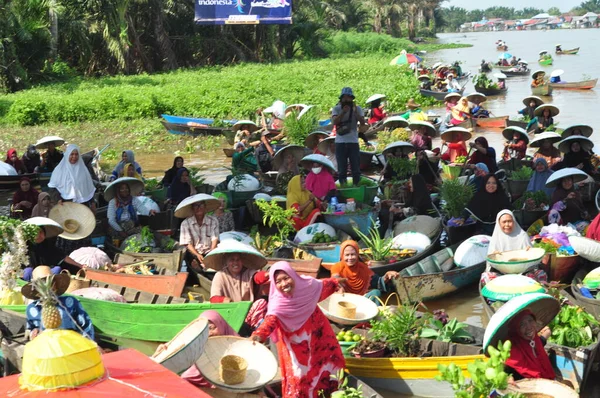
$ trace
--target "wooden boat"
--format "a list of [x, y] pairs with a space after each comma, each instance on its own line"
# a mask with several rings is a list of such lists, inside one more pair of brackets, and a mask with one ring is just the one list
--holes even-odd
[[531, 89], [532, 95], [541, 96], [548, 96], [552, 95], [552, 91], [553, 89], [551, 85], [549, 84], [545, 84], [535, 87], [531, 87]]
[[500, 65], [496, 64], [498, 63], [494, 63], [489, 65], [494, 69], [497, 69], [503, 71], [507, 70], [508, 69], [514, 68], [514, 65], [506, 65], [508, 66]]
[[[448, 92], [443, 92], [428, 90], [420, 89], [420, 94], [427, 97], [432, 97], [436, 99], [438, 101], [444, 101], [445, 96], [450, 93]], [[462, 95], [464, 91], [464, 86], [458, 93]]]
[[555, 51], [556, 54], [559, 55], [572, 55], [577, 54], [580, 48], [581, 47], [577, 47], [577, 48], [566, 50], [559, 51]]
[[224, 135], [224, 131], [231, 131], [231, 128], [216, 127], [212, 127], [208, 125], [198, 126], [191, 126], [184, 124], [180, 124], [170, 123], [166, 121], [161, 121], [161, 122], [167, 131], [172, 134], [179, 135], [190, 135], [195, 137], [203, 135]]
[[545, 59], [539, 59], [538, 62], [541, 65], [545, 66], [549, 66], [553, 64], [553, 59], [551, 58], [547, 58]]
[[529, 69], [521, 71], [512, 71], [508, 69], [507, 69], [502, 72], [508, 77], [517, 76], [528, 76], [531, 72]]
[[29, 174], [15, 175], [0, 175], [0, 191], [9, 190], [14, 190], [19, 187], [20, 181], [22, 177], [28, 177], [33, 185], [39, 184], [43, 186], [48, 184], [50, 177], [50, 173], [27, 173]]
[[106, 241], [105, 246], [108, 252], [120, 254], [119, 259], [124, 264], [129, 264], [136, 262], [150, 260], [158, 267], [165, 270], [163, 271], [166, 273], [174, 274], [180, 270], [185, 253], [185, 248], [176, 250], [171, 253], [138, 253], [123, 251]]
[[[366, 212], [337, 214], [327, 213], [322, 214], [326, 223], [336, 229], [339, 229], [356, 239], [358, 236], [352, 227], [357, 227], [360, 231], [368, 231], [371, 227], [377, 218], [377, 212], [368, 206], [363, 204], [362, 206], [366, 206], [369, 210]], [[357, 210], [359, 207], [360, 203], [357, 203]]]
[[[573, 348], [561, 346], [547, 341], [545, 348], [552, 362], [558, 377], [571, 382], [575, 390], [583, 390], [587, 381], [588, 376], [592, 368], [593, 363], [596, 357], [600, 340], [600, 334], [595, 343], [585, 347]], [[488, 304], [481, 294], [481, 284], [479, 284], [480, 297], [483, 305], [484, 311], [489, 319], [495, 313], [496, 309]], [[560, 293], [575, 305], [581, 305], [577, 298], [573, 299], [568, 295], [563, 292]]]
[[3, 376], [5, 377], [11, 374], [20, 373], [24, 349], [24, 345], [27, 341], [25, 336], [26, 326], [26, 318], [24, 314], [2, 309], [0, 312], [0, 349], [1, 353], [0, 358], [2, 360]]
[[485, 269], [486, 263], [485, 261], [470, 267], [455, 267], [448, 271], [443, 271], [440, 267], [445, 261], [453, 257], [455, 251], [459, 244], [456, 244], [450, 247], [445, 248], [418, 262], [400, 271], [400, 277], [394, 280], [397, 292], [402, 302], [414, 302], [434, 300], [452, 293], [463, 287], [476, 283], [479, 279], [481, 274]]
[[573, 82], [549, 83], [553, 89], [558, 89], [581, 90], [587, 90], [592, 89], [597, 85], [598, 78], [594, 79], [588, 80], [583, 81]]
[[440, 342], [427, 339], [420, 339], [421, 348], [432, 355], [428, 357], [402, 358], [362, 358], [346, 357], [346, 367], [350, 373], [367, 383], [371, 387], [406, 396], [435, 397], [454, 397], [454, 393], [449, 383], [435, 380], [435, 376], [439, 375], [438, 364], [448, 365], [452, 362], [464, 371], [468, 365], [478, 359], [484, 359], [480, 341], [483, 335], [483, 329], [469, 326], [469, 332], [476, 337], [476, 345], [470, 345]]
[[528, 124], [528, 122], [520, 121], [509, 119], [507, 119], [506, 122], [506, 127], [514, 126], [524, 128], [522, 129], [526, 129]]
[[[163, 114], [160, 115], [166, 122], [176, 124], [181, 124], [194, 123], [199, 124], [212, 125], [215, 121], [215, 119], [209, 118], [201, 118], [185, 117]], [[233, 125], [238, 121], [233, 119], [231, 120], [224, 120], [221, 122]]]
[[475, 86], [476, 91], [487, 96], [503, 95], [506, 94], [506, 93], [508, 89], [506, 88], [502, 89], [498, 88], [486, 88], [479, 86]]
[[571, 283], [571, 292], [580, 305], [589, 313], [593, 315], [596, 319], [600, 321], [600, 300], [586, 297], [582, 295], [580, 288], [578, 286], [587, 274], [587, 270], [579, 270], [575, 275]]
[[231, 158], [235, 152], [236, 151], [232, 148], [223, 148], [223, 151], [226, 157]]

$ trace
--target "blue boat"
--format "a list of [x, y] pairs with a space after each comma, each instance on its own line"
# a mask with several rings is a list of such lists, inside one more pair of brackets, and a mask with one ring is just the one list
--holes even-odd
[[[213, 124], [215, 121], [215, 119], [207, 118], [197, 118], [176, 116], [163, 114], [161, 116], [166, 122], [174, 124], [181, 124], [185, 125], [189, 123], [195, 123], [209, 125]], [[223, 120], [223, 123], [229, 124], [233, 125], [238, 121], [234, 119], [229, 120]]]
[[[354, 226], [361, 231], [368, 231], [374, 223], [378, 216], [376, 211], [375, 211], [369, 206], [363, 204], [356, 212], [346, 213], [322, 213], [325, 223], [348, 234], [355, 239], [359, 238], [353, 228]], [[358, 202], [357, 207], [360, 205]]]

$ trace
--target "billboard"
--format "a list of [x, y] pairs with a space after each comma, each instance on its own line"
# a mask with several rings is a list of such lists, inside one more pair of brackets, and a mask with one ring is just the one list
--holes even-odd
[[195, 23], [207, 25], [222, 24], [291, 24], [292, 20], [291, 16], [292, 12], [291, 0], [195, 0]]

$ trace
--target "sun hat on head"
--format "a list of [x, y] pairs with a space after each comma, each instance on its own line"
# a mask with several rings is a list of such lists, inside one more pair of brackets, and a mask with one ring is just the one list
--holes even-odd
[[574, 131], [578, 128], [581, 132], [581, 135], [588, 138], [592, 135], [593, 131], [592, 127], [588, 125], [572, 125], [564, 130], [561, 136], [562, 136], [563, 139], [574, 135]]
[[204, 202], [206, 203], [206, 212], [208, 213], [217, 210], [220, 206], [220, 201], [215, 197], [211, 195], [205, 194], [196, 194], [185, 199], [181, 202], [179, 204], [175, 210], [174, 215], [178, 218], [186, 218], [191, 217], [194, 213], [192, 206], [197, 203]]
[[486, 101], [488, 99], [487, 98], [484, 94], [477, 92], [473, 92], [467, 96], [468, 101], [469, 101], [478, 105]]
[[415, 147], [411, 144], [407, 142], [401, 141], [396, 141], [386, 146], [382, 153], [385, 157], [388, 153], [393, 153], [397, 150], [401, 150], [403, 155], [407, 155], [413, 152], [415, 152]]
[[426, 134], [429, 136], [434, 137], [436, 133], [436, 129], [435, 128], [431, 123], [424, 121], [413, 121], [408, 126], [410, 130], [417, 130], [421, 128], [421, 127], [425, 127], [426, 129]]
[[446, 77], [455, 77], [455, 74], [451, 72], [447, 74]]
[[[320, 152], [327, 154], [329, 152], [329, 148], [330, 144], [335, 143], [335, 137], [330, 136], [318, 143], [317, 148]], [[333, 150], [335, 153], [335, 148]]]
[[545, 110], [549, 110], [550, 112], [551, 117], [557, 116], [560, 113], [559, 108], [553, 105], [549, 104], [545, 104], [538, 106], [534, 111], [534, 115], [540, 117], [538, 116], [542, 116]]
[[522, 102], [527, 108], [532, 100], [535, 101], [535, 106], [536, 108], [544, 104], [544, 101], [540, 98], [536, 96], [527, 96], [529, 97], [525, 97]]
[[46, 239], [47, 238], [52, 238], [58, 236], [64, 232], [62, 226], [55, 221], [49, 218], [45, 217], [32, 217], [24, 221], [26, 223], [35, 225], [40, 227], [44, 229]]
[[[52, 288], [56, 295], [59, 296], [65, 293], [69, 286], [71, 279], [69, 275], [65, 273], [60, 273], [52, 276], [51, 267], [44, 265], [40, 265], [35, 267], [32, 273], [32, 281], [35, 280], [47, 278], [53, 276]], [[40, 297], [38, 293], [31, 282], [21, 288], [21, 294], [25, 297], [32, 300], [38, 300]]]
[[341, 93], [339, 97], [340, 99], [345, 95], [352, 96], [350, 97], [355, 98], [353, 91], [351, 87], [344, 87], [341, 91]]
[[250, 120], [238, 120], [232, 127], [232, 132], [236, 132], [240, 130], [247, 130], [252, 133], [253, 132], [258, 130], [259, 128], [256, 124], [256, 123]]
[[227, 256], [233, 254], [238, 254], [242, 259], [243, 266], [249, 269], [259, 270], [267, 264], [266, 258], [258, 251], [253, 247], [245, 243], [232, 239], [228, 239], [219, 243], [217, 247], [209, 252], [204, 258], [204, 263], [206, 267], [218, 271], [226, 266], [225, 261]]
[[336, 173], [336, 169], [332, 162], [324, 155], [316, 154], [311, 154], [306, 156], [301, 159], [300, 163], [306, 170], [310, 170], [312, 167], [312, 163], [317, 163], [329, 169], [332, 174]]
[[42, 138], [36, 142], [35, 147], [38, 149], [46, 149], [50, 143], [54, 143], [56, 146], [60, 146], [64, 144], [65, 140], [58, 136], [48, 136]]
[[104, 192], [104, 197], [106, 201], [110, 202], [110, 200], [114, 198], [119, 185], [123, 184], [127, 184], [129, 188], [131, 196], [137, 196], [143, 192], [144, 188], [144, 183], [137, 178], [129, 177], [120, 177], [108, 185]]
[[456, 97], [460, 99], [463, 96], [460, 93], [456, 92], [450, 92], [452, 93], [448, 93], [444, 98], [444, 101], [448, 101], [450, 99], [454, 97]]
[[234, 147], [234, 150], [237, 150], [239, 148], [245, 149], [246, 147], [244, 143], [240, 141], [241, 142], [237, 142]]
[[571, 146], [574, 142], [578, 142], [581, 147], [581, 151], [588, 152], [594, 147], [594, 143], [588, 138], [584, 136], [569, 136], [558, 143], [558, 149], [563, 153], [567, 153], [571, 152]]
[[282, 120], [285, 116], [285, 112], [286, 106], [284, 102], [279, 100], [275, 100], [272, 105], [268, 107], [264, 110], [264, 113], [269, 113]]
[[409, 124], [407, 120], [402, 117], [398, 115], [394, 115], [396, 116], [390, 116], [384, 119], [383, 122], [383, 127], [386, 128], [393, 128], [391, 129], [400, 128], [407, 128]]
[[63, 228], [64, 232], [59, 235], [62, 238], [69, 240], [77, 240], [85, 238], [92, 233], [96, 226], [96, 220], [94, 215], [90, 208], [85, 205], [73, 202], [62, 202], [64, 203], [54, 206], [50, 211], [48, 217], [58, 223]]
[[576, 168], [570, 167], [568, 168], [564, 168], [558, 171], [555, 171], [548, 179], [545, 184], [546, 188], [552, 188], [556, 187], [563, 178], [572, 177], [575, 183], [583, 181], [589, 178], [588, 174]]
[[375, 94], [371, 96], [366, 100], [366, 104], [369, 104], [375, 101], [384, 99], [387, 97], [383, 94]]
[[547, 140], [551, 142], [552, 144], [561, 141], [562, 137], [558, 134], [559, 133], [547, 131], [539, 134], [536, 134], [534, 138], [529, 144], [530, 147], [540, 147], [542, 143], [542, 141]]
[[540, 75], [544, 75], [547, 73], [543, 70], [536, 70], [532, 75], [533, 80], [534, 79], [538, 79], [536, 78]]
[[510, 126], [506, 128], [502, 131], [502, 133], [503, 137], [507, 140], [512, 140], [515, 132], [519, 133], [522, 139], [527, 143], [529, 143], [529, 138], [526, 131], [522, 128], [517, 126]]
[[295, 164], [299, 163], [304, 155], [305, 151], [304, 147], [297, 145], [287, 145], [276, 152], [273, 158], [273, 170], [279, 170], [279, 169], [285, 160], [285, 158], [289, 152], [294, 156], [295, 160]]
[[557, 77], [562, 75], [563, 73], [564, 75], [564, 70], [560, 69], [556, 69], [558, 70], [553, 70], [551, 73], [551, 77]]
[[306, 147], [312, 150], [319, 144], [321, 138], [326, 139], [329, 135], [330, 134], [322, 131], [314, 131], [309, 134], [306, 138], [304, 142], [305, 147]]
[[419, 76], [418, 75], [418, 80], [431, 80], [431, 77], [430, 79], [429, 75], [424, 74]]
[[462, 141], [466, 141], [470, 139], [472, 135], [470, 131], [464, 128], [460, 127], [452, 127], [443, 132], [441, 135], [442, 140], [446, 141], [447, 142], [452, 142], [456, 141], [455, 134], [457, 133], [461, 133], [462, 135]]

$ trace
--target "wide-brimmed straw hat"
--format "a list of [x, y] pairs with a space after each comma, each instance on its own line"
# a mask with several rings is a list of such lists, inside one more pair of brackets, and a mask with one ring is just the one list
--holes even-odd
[[543, 50], [539, 52], [539, 55], [541, 55], [549, 52], [545, 50]]
[[122, 177], [117, 179], [108, 185], [104, 192], [104, 198], [108, 202], [116, 196], [118, 188], [121, 184], [127, 184], [129, 188], [131, 196], [138, 196], [144, 189], [144, 183], [140, 180], [136, 178], [130, 177]]
[[532, 77], [535, 81], [539, 75], [544, 75], [547, 73], [543, 70], [535, 70], [537, 71], [533, 72]]
[[436, 129], [435, 128], [431, 123], [424, 121], [414, 121], [408, 124], [410, 125], [408, 126], [410, 130], [417, 130], [421, 128], [421, 127], [425, 127], [426, 129], [426, 134], [429, 136], [434, 137], [436, 133]]
[[544, 104], [539, 106], [535, 109], [534, 114], [536, 116], [542, 116], [545, 110], [549, 110], [550, 112], [551, 117], [554, 117], [558, 115], [560, 111], [559, 111], [558, 107], [555, 106], [550, 104]]
[[430, 76], [425, 74], [418, 76], [418, 80], [431, 80]]
[[62, 146], [65, 142], [65, 140], [58, 136], [48, 136], [42, 138], [36, 142], [35, 147], [38, 149], [44, 149], [48, 147], [48, 144], [53, 143], [57, 146]]
[[247, 130], [251, 133], [258, 130], [259, 128], [256, 124], [256, 123], [250, 120], [238, 120], [232, 127], [232, 132], [236, 132], [240, 130]]
[[366, 100], [366, 104], [369, 104], [375, 101], [384, 99], [387, 97], [383, 94], [375, 94], [371, 96]]
[[298, 114], [308, 105], [304, 104], [291, 104], [285, 108], [285, 115], [286, 115], [290, 112], [294, 111], [298, 113]]
[[563, 139], [574, 135], [574, 131], [578, 129], [581, 131], [581, 135], [589, 138], [592, 134], [593, 133], [593, 129], [591, 126], [587, 125], [572, 125], [563, 131], [562, 136]]
[[45, 217], [33, 217], [26, 220], [25, 219], [25, 223], [36, 225], [43, 228], [45, 233], [45, 238], [52, 238], [60, 235], [64, 230], [60, 224], [53, 220], [49, 218]]
[[295, 160], [294, 164], [298, 164], [303, 157], [305, 153], [305, 148], [301, 146], [297, 145], [288, 145], [278, 150], [275, 154], [273, 160], [273, 170], [278, 170], [285, 160], [288, 153], [290, 153], [294, 156]]
[[488, 99], [487, 98], [484, 94], [477, 92], [476, 92], [469, 94], [467, 97], [468, 100], [473, 103], [478, 105], [486, 101]]
[[581, 170], [576, 168], [570, 167], [569, 168], [565, 168], [555, 172], [550, 176], [546, 182], [545, 186], [548, 188], [552, 188], [556, 187], [563, 178], [572, 177], [575, 183], [583, 181], [589, 178], [589, 175]]
[[191, 217], [194, 213], [193, 208], [192, 208], [195, 203], [204, 202], [206, 203], [206, 213], [208, 213], [217, 210], [220, 206], [220, 201], [215, 197], [211, 195], [205, 194], [197, 194], [187, 198], [180, 202], [175, 211], [174, 215], [178, 218], [186, 218]]
[[534, 138], [529, 144], [530, 147], [534, 147], [539, 148], [541, 145], [543, 141], [547, 140], [551, 142], [553, 144], [557, 142], [561, 141], [562, 138], [558, 133], [554, 132], [542, 132], [544, 133], [536, 134]]
[[522, 102], [524, 105], [528, 107], [530, 102], [533, 100], [535, 103], [536, 108], [544, 104], [544, 101], [540, 98], [536, 96], [527, 96], [529, 97], [525, 97]]
[[[69, 286], [71, 279], [69, 275], [65, 273], [60, 273], [53, 276], [52, 288], [56, 295], [59, 296], [65, 293]], [[40, 265], [35, 267], [32, 274], [32, 281], [39, 279], [46, 278], [52, 275], [50, 266]], [[36, 300], [41, 298], [31, 282], [21, 288], [21, 294], [25, 297], [32, 300]]]
[[318, 143], [317, 147], [320, 152], [324, 153], [328, 153], [329, 147], [331, 143], [335, 143], [335, 137], [331, 137], [332, 136], [325, 138], [325, 139]]
[[553, 70], [551, 73], [551, 77], [557, 77], [562, 75], [563, 73], [564, 75], [564, 70], [560, 69], [556, 69], [558, 70]]
[[558, 143], [558, 148], [561, 152], [565, 154], [571, 152], [571, 146], [574, 142], [578, 142], [581, 146], [581, 150], [585, 152], [589, 152], [594, 146], [593, 142], [589, 138], [582, 136], [571, 136], [564, 139]]
[[525, 60], [519, 60], [517, 63], [519, 64], [528, 65], [528, 62]]
[[317, 163], [329, 169], [332, 174], [336, 172], [336, 169], [332, 162], [326, 157], [324, 155], [316, 154], [311, 154], [302, 158], [300, 162], [301, 165], [309, 171], [312, 167], [312, 163]]
[[507, 140], [512, 140], [514, 132], [516, 132], [520, 134], [523, 140], [524, 139], [528, 144], [529, 142], [529, 138], [527, 132], [523, 128], [516, 126], [510, 126], [506, 128], [502, 131], [502, 133], [503, 137]]
[[90, 208], [82, 204], [71, 202], [63, 202], [63, 203], [55, 206], [51, 209], [48, 216], [62, 227], [64, 232], [59, 235], [62, 238], [69, 240], [77, 240], [85, 238], [92, 233], [96, 226], [96, 220], [94, 215]]
[[[241, 393], [253, 391], [260, 389], [272, 381], [275, 377], [279, 368], [277, 360], [269, 348], [262, 344], [257, 344], [247, 339], [233, 336], [217, 336], [209, 338], [204, 347], [204, 352], [196, 362], [196, 366], [207, 380], [220, 389], [235, 393]], [[242, 383], [236, 384], [226, 384], [221, 377], [220, 373], [221, 361], [222, 357], [231, 355], [243, 358], [247, 365], [245, 377]]]
[[402, 117], [398, 115], [394, 116], [390, 116], [383, 120], [383, 127], [386, 128], [393, 128], [391, 129], [400, 128], [407, 128], [409, 124], [407, 120]]
[[415, 151], [415, 147], [411, 144], [407, 142], [401, 141], [396, 141], [386, 146], [382, 153], [384, 156], [391, 152], [393, 153], [400, 149], [401, 150], [403, 155], [407, 155]]
[[420, 107], [421, 105], [417, 103], [416, 102], [413, 98], [410, 98], [407, 102], [406, 107], [410, 109], [416, 109]]
[[507, 76], [503, 73], [495, 73], [494, 76], [495, 77], [498, 79], [507, 79]]
[[448, 129], [441, 134], [442, 141], [443, 140], [447, 142], [452, 142], [450, 143], [457, 141], [455, 137], [457, 132], [462, 134], [462, 141], [466, 141], [470, 139], [472, 135], [470, 131], [464, 128], [460, 127], [453, 127], [449, 129]]
[[245, 243], [236, 241], [237, 240], [229, 239], [222, 242], [213, 250], [208, 253], [204, 258], [204, 263], [206, 267], [219, 271], [226, 266], [225, 262], [228, 255], [237, 254], [241, 257], [243, 266], [249, 269], [258, 270], [262, 268], [267, 264], [267, 260], [261, 253], [251, 246]]
[[456, 92], [450, 92], [452, 93], [448, 93], [444, 98], [445, 99], [443, 100], [447, 102], [450, 98], [456, 97], [460, 99], [463, 96], [460, 93]]
[[538, 331], [551, 322], [560, 310], [560, 305], [558, 301], [550, 295], [543, 293], [532, 293], [519, 296], [512, 299], [502, 306], [491, 318], [485, 331], [483, 343], [483, 349], [486, 353], [489, 346], [497, 347], [498, 341], [507, 341], [510, 322], [524, 310], [529, 310], [534, 316], [537, 323], [537, 327]]
[[[330, 296], [318, 304], [322, 312], [329, 320], [342, 325], [354, 325], [371, 320], [378, 315], [378, 307], [373, 301], [361, 295], [348, 293], [342, 294], [337, 293]], [[340, 307], [340, 303], [347, 303], [355, 308], [355, 316], [351, 318], [347, 317], [343, 311], [339, 311]]]
[[308, 148], [312, 150], [318, 145], [322, 137], [324, 139], [329, 136], [329, 133], [321, 131], [316, 131], [311, 133], [305, 138], [304, 145]]

